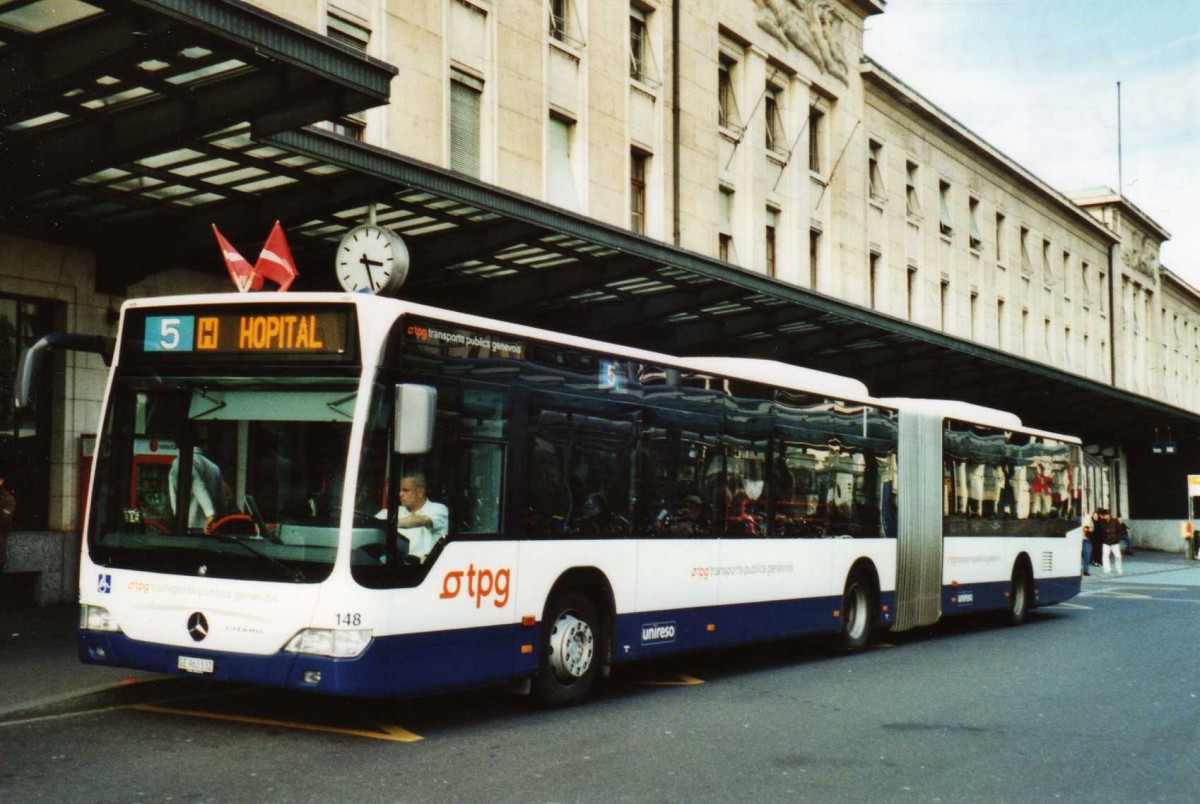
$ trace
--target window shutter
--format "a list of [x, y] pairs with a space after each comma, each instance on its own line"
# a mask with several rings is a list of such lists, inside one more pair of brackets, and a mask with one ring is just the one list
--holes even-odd
[[452, 170], [478, 178], [480, 174], [480, 132], [481, 90], [457, 80], [452, 80], [450, 86], [450, 166]]

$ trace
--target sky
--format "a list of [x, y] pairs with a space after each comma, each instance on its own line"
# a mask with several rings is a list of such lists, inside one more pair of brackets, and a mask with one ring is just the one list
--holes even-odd
[[[1161, 264], [1200, 290], [1200, 0], [888, 0], [886, 12], [866, 20], [865, 54], [1016, 162], [1061, 192], [1123, 184], [1124, 196], [1172, 235], [1160, 251]], [[1120, 82], [1121, 159], [1119, 164], [1117, 82]]]

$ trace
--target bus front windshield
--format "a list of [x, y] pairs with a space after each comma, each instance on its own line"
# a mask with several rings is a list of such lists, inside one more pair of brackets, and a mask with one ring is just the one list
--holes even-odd
[[127, 376], [116, 378], [103, 431], [98, 440], [88, 546], [91, 559], [100, 565], [179, 574], [289, 582], [318, 582], [329, 576], [335, 559], [347, 456], [357, 388], [354, 379], [318, 377]]

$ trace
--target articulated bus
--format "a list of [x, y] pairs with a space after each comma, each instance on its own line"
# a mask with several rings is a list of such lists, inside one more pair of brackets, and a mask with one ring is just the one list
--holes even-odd
[[[577, 702], [612, 665], [679, 652], [824, 632], [857, 649], [881, 629], [902, 630], [935, 623], [941, 616], [993, 610], [1017, 624], [1032, 607], [1066, 600], [1080, 591], [1079, 441], [1022, 426], [1014, 415], [952, 402], [873, 398], [860, 382], [769, 361], [734, 358], [677, 358], [362, 294], [264, 294], [162, 298], [125, 303], [97, 443], [81, 559], [79, 657], [85, 662], [352, 696], [409, 696], [472, 686], [513, 684], [548, 706]], [[424, 488], [426, 511], [442, 510], [444, 533], [410, 527], [413, 485]], [[154, 444], [172, 461], [164, 483], [139, 484], [137, 470]], [[193, 496], [208, 483], [211, 508], [197, 518]]]

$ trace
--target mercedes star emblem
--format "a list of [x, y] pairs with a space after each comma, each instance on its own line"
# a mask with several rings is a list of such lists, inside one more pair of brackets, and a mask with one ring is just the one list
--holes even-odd
[[198, 642], [204, 640], [208, 633], [209, 626], [206, 618], [201, 612], [195, 612], [188, 618], [187, 629], [193, 640]]

